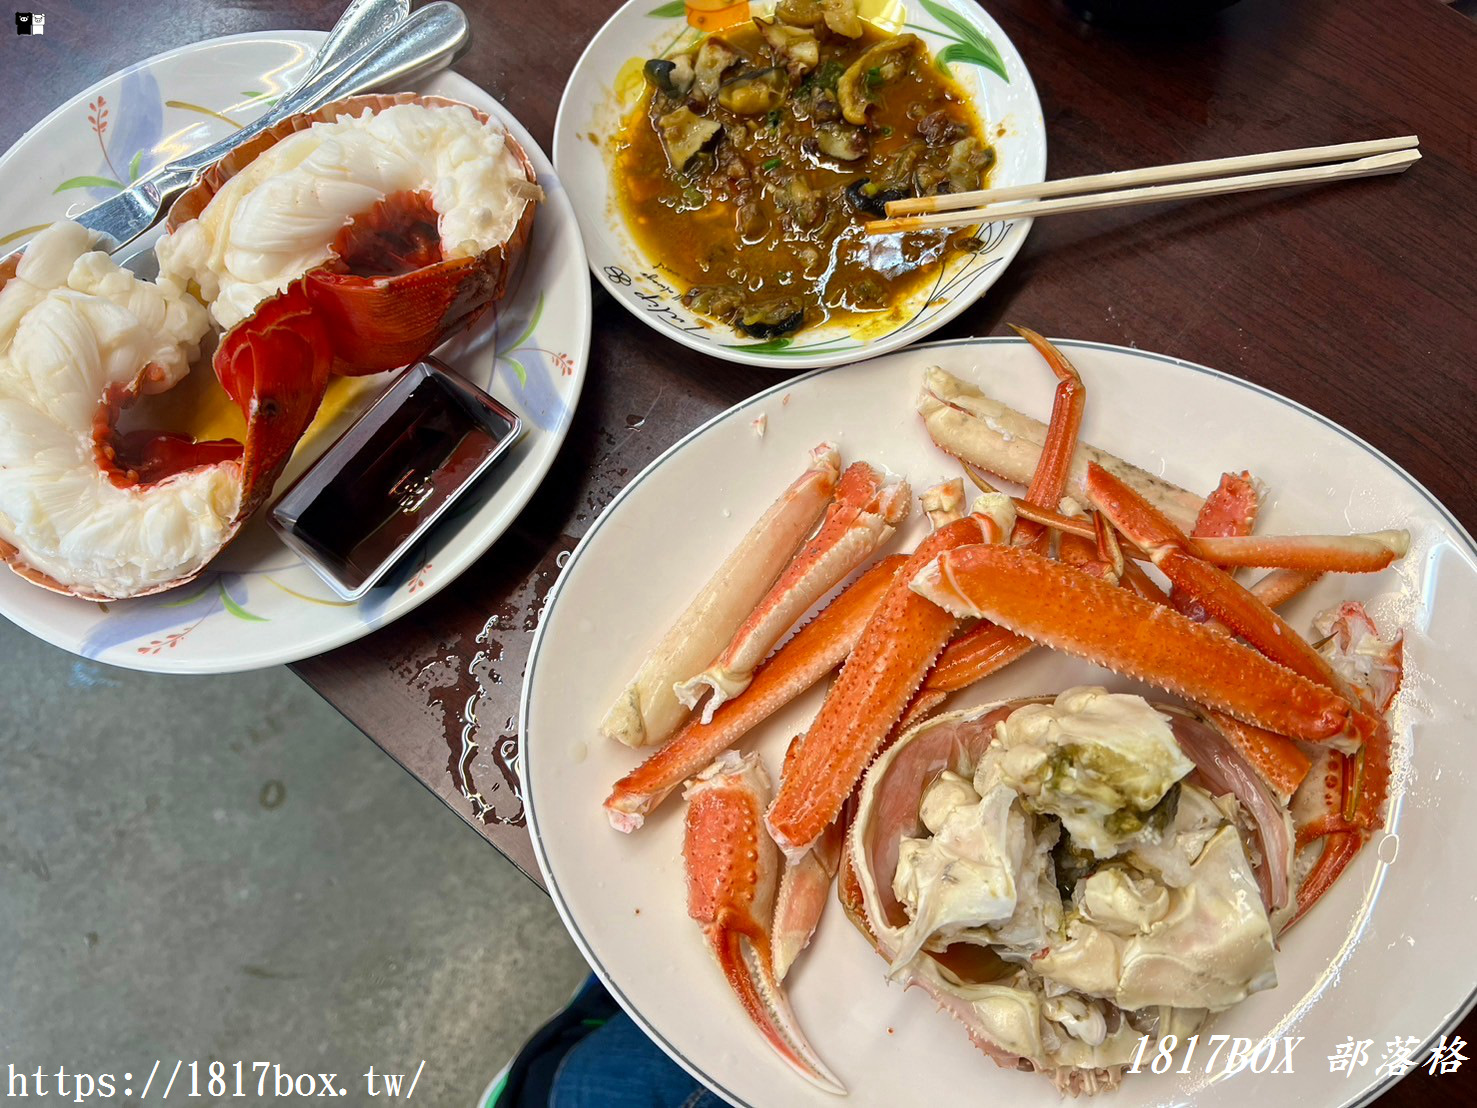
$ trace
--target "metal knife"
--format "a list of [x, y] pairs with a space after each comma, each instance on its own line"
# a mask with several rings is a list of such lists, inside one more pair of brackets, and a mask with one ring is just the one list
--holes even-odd
[[336, 98], [391, 83], [407, 83], [446, 67], [469, 41], [469, 26], [463, 10], [447, 0], [438, 0], [417, 11], [305, 81], [298, 89], [282, 98], [272, 110], [221, 141], [168, 163], [107, 200], [71, 218], [101, 236], [98, 248], [112, 252], [147, 231], [164, 215], [173, 200], [196, 181], [201, 173], [229, 151], [288, 116], [313, 109]]

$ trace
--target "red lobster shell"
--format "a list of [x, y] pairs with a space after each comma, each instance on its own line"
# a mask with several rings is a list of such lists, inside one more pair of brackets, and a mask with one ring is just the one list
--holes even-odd
[[[335, 354], [335, 373], [364, 374], [396, 368], [421, 358], [461, 327], [471, 324], [489, 305], [501, 297], [531, 235], [537, 204], [528, 203], [507, 241], [475, 257], [444, 259], [428, 194], [395, 193], [358, 216], [338, 234], [329, 261], [305, 275], [306, 296], [326, 330]], [[406, 104], [428, 107], [465, 107], [484, 125], [490, 120], [486, 113], [447, 98], [409, 93], [352, 96], [288, 118], [225, 156], [173, 204], [166, 224], [170, 231], [201, 214], [225, 183], [280, 140], [317, 124]], [[506, 144], [531, 184], [536, 184], [535, 170], [525, 151], [508, 135]], [[232, 343], [234, 328], [222, 341], [223, 349]]]
[[[509, 134], [506, 145], [530, 184], [529, 199], [508, 239], [474, 257], [445, 259], [429, 194], [405, 192], [389, 195], [355, 217], [339, 232], [327, 261], [296, 280], [223, 335], [212, 361], [217, 378], [247, 420], [245, 441], [197, 442], [184, 435], [143, 431], [120, 434], [114, 426], [120, 409], [136, 400], [150, 371], [145, 365], [133, 385], [100, 398], [93, 433], [97, 462], [116, 487], [148, 487], [189, 470], [222, 464], [240, 466], [240, 506], [219, 544], [223, 547], [266, 498], [314, 418], [332, 374], [371, 374], [408, 364], [425, 356], [457, 330], [471, 324], [502, 295], [530, 240], [538, 196], [534, 168], [526, 153]], [[405, 93], [350, 97], [284, 120], [225, 156], [171, 207], [166, 225], [169, 231], [200, 215], [226, 182], [279, 140], [318, 123], [410, 103], [432, 108], [462, 106], [486, 125], [487, 114], [446, 98]], [[29, 581], [58, 592], [96, 601], [120, 598], [86, 586], [63, 584], [26, 563], [24, 551], [0, 538], [0, 560]], [[211, 559], [205, 558], [175, 580], [125, 592], [140, 597], [172, 588], [195, 577]], [[16, 274], [17, 258], [0, 267], [0, 290]]]

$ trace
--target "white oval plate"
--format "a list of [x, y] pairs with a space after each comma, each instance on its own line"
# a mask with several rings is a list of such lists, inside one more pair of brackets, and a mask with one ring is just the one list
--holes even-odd
[[[1248, 467], [1271, 487], [1260, 528], [1269, 534], [1410, 528], [1414, 545], [1406, 561], [1379, 575], [1326, 579], [1286, 610], [1297, 628], [1342, 598], [1362, 599], [1385, 631], [1404, 628], [1407, 677], [1392, 719], [1397, 751], [1389, 834], [1377, 834], [1335, 887], [1285, 939], [1276, 963], [1280, 984], [1220, 1016], [1206, 1033], [1245, 1037], [1300, 1036], [1292, 1075], [1130, 1074], [1108, 1104], [1231, 1108], [1253, 1103], [1341, 1105], [1366, 1099], [1385, 1081], [1376, 1072], [1386, 1041], [1414, 1036], [1424, 1046], [1468, 1009], [1477, 972], [1477, 953], [1470, 941], [1477, 806], [1472, 804], [1472, 621], [1477, 608], [1477, 550], [1463, 527], [1428, 493], [1380, 452], [1315, 413], [1249, 383], [1167, 357], [1098, 344], [1065, 342], [1090, 391], [1084, 438], [1192, 489], [1211, 489], [1223, 470]], [[784, 383], [736, 406], [680, 441], [631, 482], [584, 536], [551, 596], [529, 659], [522, 710], [522, 779], [537, 858], [556, 906], [585, 956], [626, 1010], [684, 1067], [734, 1103], [836, 1105], [773, 1055], [742, 1013], [686, 912], [681, 850], [682, 803], [674, 797], [631, 837], [610, 829], [601, 805], [612, 783], [641, 758], [597, 735], [602, 714], [648, 650], [750, 524], [800, 469], [806, 450], [825, 438], [837, 440], [847, 461], [865, 459], [907, 476], [916, 490], [960, 471], [928, 438], [913, 407], [923, 369], [934, 363], [983, 384], [991, 395], [1034, 414], [1048, 412], [1054, 381], [1039, 358], [1018, 340], [986, 338], [932, 345]], [[811, 1042], [862, 1104], [1061, 1106], [1045, 1078], [997, 1069], [923, 993], [887, 985], [883, 963], [831, 902], [816, 938], [791, 974], [790, 997]], [[1089, 664], [1040, 650], [957, 698], [961, 705], [1090, 683], [1148, 691]], [[774, 776], [784, 747], [819, 707], [814, 689], [753, 736]], [[1348, 1036], [1373, 1041], [1368, 1066], [1331, 1076], [1328, 1058]], [[927, 528], [917, 512], [893, 548], [909, 550]], [[763, 438], [751, 425], [767, 415]]]
[[[586, 372], [590, 333], [590, 292], [583, 249], [571, 205], [550, 163], [526, 130], [490, 95], [458, 74], [443, 72], [416, 87], [479, 107], [508, 129], [529, 154], [546, 195], [525, 260], [507, 296], [472, 329], [442, 346], [437, 355], [520, 414], [527, 430], [523, 439], [450, 516], [379, 585], [358, 602], [343, 602], [271, 533], [262, 512], [198, 580], [159, 596], [99, 605], [52, 594], [7, 571], [0, 572], [0, 615], [65, 650], [113, 665], [164, 672], [207, 673], [246, 670], [294, 661], [360, 638], [425, 602], [456, 578], [499, 537], [538, 488], [567, 432]], [[163, 53], [115, 74], [77, 95], [32, 128], [0, 160], [0, 253], [44, 224], [94, 204], [157, 164], [223, 137], [256, 115], [302, 76], [324, 34], [315, 30], [221, 37]], [[391, 375], [366, 380], [344, 412], [312, 429], [277, 487], [284, 488], [377, 396]]]
[[[638, 90], [640, 61], [682, 50], [699, 36], [687, 24], [682, 1], [628, 0], [599, 31], [577, 63], [564, 92], [556, 123], [553, 154], [577, 212], [593, 272], [617, 301], [657, 331], [693, 349], [734, 362], [798, 372], [808, 368], [835, 365], [887, 353], [923, 338], [971, 306], [1000, 276], [1021, 247], [1032, 222], [1028, 219], [991, 224], [981, 230], [982, 249], [947, 261], [934, 282], [916, 294], [901, 322], [881, 330], [867, 324], [821, 326], [792, 336], [754, 343], [682, 306], [680, 295], [632, 241], [611, 189], [610, 139], [639, 95], [622, 97], [634, 59]], [[1040, 104], [1024, 61], [1001, 29], [979, 5], [962, 0], [861, 0], [859, 10], [883, 27], [917, 33], [935, 58], [952, 47], [950, 72], [961, 83], [990, 133], [1004, 129], [996, 141], [998, 162], [991, 179], [997, 187], [1044, 181], [1046, 162], [1045, 126]], [[773, 12], [773, 2], [753, 5], [756, 13]], [[973, 59], [989, 58], [1005, 75]]]

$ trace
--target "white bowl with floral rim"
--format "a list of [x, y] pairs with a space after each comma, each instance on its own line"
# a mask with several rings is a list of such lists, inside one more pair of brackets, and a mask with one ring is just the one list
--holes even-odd
[[[981, 227], [977, 250], [949, 254], [937, 273], [903, 304], [904, 311], [821, 325], [767, 341], [750, 340], [683, 306], [681, 293], [634, 241], [615, 200], [612, 138], [642, 94], [641, 66], [646, 59], [682, 52], [701, 39], [701, 33], [688, 25], [683, 0], [628, 0], [596, 34], [576, 65], [564, 92], [556, 123], [552, 157], [575, 208], [593, 274], [616, 299], [655, 330], [691, 348], [733, 362], [797, 371], [874, 357], [916, 342], [968, 309], [998, 279], [1024, 242], [1031, 219], [1006, 220]], [[990, 180], [995, 187], [1044, 181], [1046, 164], [1045, 124], [1036, 91], [1020, 54], [993, 19], [972, 0], [859, 0], [860, 13], [884, 30], [917, 34], [939, 66], [959, 82], [995, 146], [997, 161]], [[756, 16], [772, 13], [773, 0], [751, 5]]]

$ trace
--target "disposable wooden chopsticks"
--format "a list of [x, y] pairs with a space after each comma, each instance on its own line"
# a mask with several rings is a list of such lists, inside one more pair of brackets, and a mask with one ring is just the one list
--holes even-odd
[[887, 203], [888, 218], [866, 223], [866, 232], [876, 234], [978, 224], [997, 220], [1071, 213], [1401, 172], [1420, 158], [1416, 135], [1388, 139], [1275, 152], [1092, 175], [1027, 185], [898, 200]]

